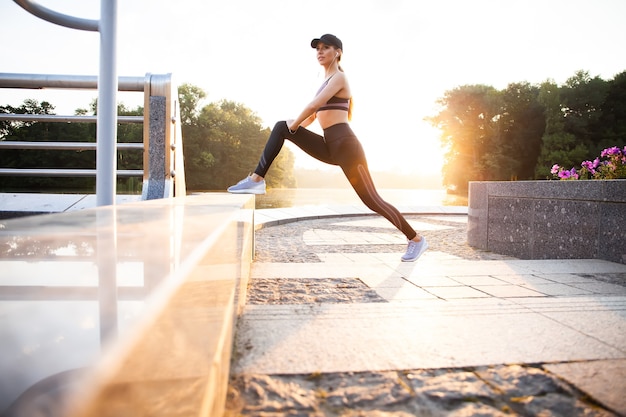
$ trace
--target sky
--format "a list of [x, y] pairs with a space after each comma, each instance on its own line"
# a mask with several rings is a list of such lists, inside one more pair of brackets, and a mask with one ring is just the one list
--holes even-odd
[[[561, 85], [579, 69], [607, 80], [626, 70], [626, 54], [622, 51], [626, 33], [626, 0], [320, 0], [316, 2], [297, 0], [118, 0], [118, 76], [172, 73], [176, 82], [197, 85], [208, 94], [203, 104], [225, 99], [244, 104], [260, 117], [264, 126], [272, 127], [276, 121], [295, 118], [313, 96], [325, 77], [309, 41], [326, 33], [336, 34], [344, 43], [342, 65], [348, 77], [354, 98], [353, 129], [363, 144], [371, 169], [421, 174], [441, 171], [442, 155], [437, 132], [424, 118], [438, 113], [437, 101], [447, 91], [463, 85], [484, 84], [503, 90], [509, 83], [526, 81], [536, 85], [548, 79]], [[71, 30], [34, 17], [10, 0], [0, 0], [0, 36], [3, 42], [0, 72], [97, 75], [99, 67], [99, 33]], [[0, 104], [20, 105], [25, 98], [45, 99], [55, 105], [57, 114], [73, 114], [76, 108], [86, 108], [98, 93], [90, 92], [0, 90]], [[41, 5], [72, 16], [99, 19], [99, 0], [38, 0]], [[325, 166], [293, 148], [297, 167], [321, 169]], [[141, 95], [120, 94], [117, 99], [130, 107], [144, 104]]]

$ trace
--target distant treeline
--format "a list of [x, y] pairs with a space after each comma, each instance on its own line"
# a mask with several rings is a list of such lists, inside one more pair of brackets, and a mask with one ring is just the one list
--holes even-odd
[[441, 130], [441, 141], [445, 148], [445, 157], [443, 169], [443, 185], [461, 192], [467, 190], [468, 181], [545, 179], [551, 177], [550, 170], [553, 164], [568, 167], [579, 165], [583, 160], [596, 158], [602, 149], [626, 144], [626, 72], [620, 73], [611, 80], [605, 81], [598, 77], [591, 77], [588, 72], [580, 71], [560, 86], [549, 80], [537, 86], [525, 82], [509, 84], [506, 89], [500, 90], [484, 85], [466, 85], [447, 91], [439, 101], [441, 107], [438, 114], [428, 119], [433, 125]]
[[[262, 127], [260, 118], [244, 105], [225, 100], [200, 107], [200, 102], [206, 95], [200, 88], [187, 84], [179, 87], [187, 191], [202, 190], [224, 190], [254, 169], [269, 134], [269, 129]], [[96, 125], [86, 123], [68, 123], [0, 121], [0, 141], [96, 142]], [[36, 150], [3, 150], [0, 154], [0, 168], [18, 168], [95, 169], [95, 151]], [[95, 178], [5, 176], [0, 178], [0, 192], [22, 191], [41, 192], [95, 192]], [[295, 179], [293, 175], [294, 155], [289, 149], [284, 149], [274, 163], [267, 181], [269, 187], [295, 187]], [[54, 107], [49, 103], [26, 100], [21, 106], [0, 106], [0, 113], [29, 114], [54, 114]], [[143, 153], [136, 150], [117, 150], [117, 169], [142, 169]], [[118, 142], [130, 142], [141, 143], [143, 139], [143, 125], [119, 124], [118, 129]], [[135, 178], [118, 179], [117, 188], [120, 193], [141, 193], [142, 180]], [[128, 109], [123, 105], [118, 105], [118, 115], [143, 115], [143, 108]], [[75, 115], [96, 115], [97, 104], [94, 100], [89, 109], [77, 109]]]
[[[561, 87], [550, 80], [536, 86], [526, 82], [512, 83], [503, 91], [484, 85], [465, 85], [445, 92], [439, 101], [440, 111], [427, 119], [441, 131], [441, 140], [446, 150], [442, 178], [422, 178], [419, 188], [442, 185], [460, 192], [466, 192], [469, 180], [520, 180], [549, 178], [551, 165], [572, 166], [598, 155], [602, 149], [626, 144], [626, 71], [607, 81], [580, 70]], [[184, 146], [185, 167], [188, 190], [222, 190], [240, 179], [254, 169], [269, 134], [269, 129], [262, 127], [260, 118], [244, 105], [225, 100], [200, 106], [207, 93], [195, 86], [184, 83], [179, 89]], [[0, 121], [0, 141], [19, 141], [95, 142], [95, 125], [82, 123], [63, 123]], [[95, 151], [3, 150], [0, 154], [0, 168], [95, 168]], [[95, 178], [23, 177], [0, 178], [0, 191], [68, 191], [95, 192]], [[325, 182], [337, 188], [345, 181], [339, 173], [318, 175], [314, 185], [308, 176], [295, 177], [293, 153], [285, 146], [273, 165], [267, 179], [268, 187], [323, 187]], [[0, 113], [35, 114], [53, 114], [54, 108], [50, 103], [27, 100], [20, 106], [0, 106]], [[141, 169], [143, 156], [140, 151], [118, 150], [118, 169]], [[118, 142], [142, 142], [143, 132], [142, 125], [118, 125]], [[373, 173], [380, 188], [402, 188], [404, 183], [398, 175], [389, 179], [381, 173]], [[118, 192], [140, 192], [141, 179], [118, 179]], [[118, 105], [119, 115], [143, 115], [143, 108], [128, 109], [123, 105]], [[94, 101], [89, 109], [76, 109], [76, 115], [95, 114], [97, 106]], [[406, 187], [416, 187], [414, 178]]]
[[[95, 142], [96, 128], [95, 123], [69, 123], [0, 121], [0, 141], [50, 142]], [[28, 149], [30, 150], [6, 149], [0, 152], [0, 168], [33, 169], [41, 168], [52, 169], [95, 169], [95, 151]], [[20, 191], [25, 192], [83, 192], [87, 193], [95, 191], [95, 178], [90, 177], [14, 176], [16, 177], [2, 176], [0, 180], [0, 192]], [[28, 98], [21, 106], [0, 106], [0, 113], [25, 114], [54, 114], [54, 106], [46, 101], [40, 102]], [[118, 169], [141, 169], [143, 158], [141, 151], [133, 150], [118, 150]], [[143, 142], [142, 126], [134, 124], [118, 125], [118, 142]], [[117, 181], [117, 189], [130, 193], [141, 193], [142, 178], [124, 178]], [[123, 105], [118, 105], [118, 114], [126, 116], [140, 115], [144, 112], [142, 108], [128, 109]], [[77, 109], [75, 115], [96, 115], [96, 104], [94, 100], [89, 109]]]

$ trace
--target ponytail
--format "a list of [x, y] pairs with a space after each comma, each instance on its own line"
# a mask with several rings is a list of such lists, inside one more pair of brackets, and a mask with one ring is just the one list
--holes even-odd
[[[344, 72], [343, 68], [342, 68], [340, 63], [342, 55], [343, 54], [339, 54], [337, 60], [338, 66], [338, 70], [342, 72]], [[335, 50], [341, 50], [340, 48], [336, 48], [335, 46]]]
[[[348, 120], [351, 121], [352, 119], [353, 101], [353, 97], [350, 97], [349, 101], [348, 116]], [[339, 55], [338, 60], [338, 70], [342, 72], [344, 72], [344, 70], [343, 69], [339, 63], [341, 59], [341, 55]]]
[[348, 116], [348, 120], [351, 121], [352, 119], [353, 101], [353, 97], [350, 97], [349, 101]]

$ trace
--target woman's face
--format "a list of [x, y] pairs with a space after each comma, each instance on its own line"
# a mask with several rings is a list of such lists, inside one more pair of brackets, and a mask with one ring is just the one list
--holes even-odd
[[317, 56], [318, 62], [322, 65], [327, 65], [331, 63], [335, 59], [340, 58], [336, 55], [341, 53], [334, 46], [325, 44], [321, 42], [319, 42], [316, 48], [317, 52]]

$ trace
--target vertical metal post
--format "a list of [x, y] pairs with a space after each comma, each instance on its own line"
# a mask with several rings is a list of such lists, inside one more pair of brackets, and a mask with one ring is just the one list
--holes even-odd
[[100, 55], [98, 89], [99, 93], [98, 104], [96, 167], [97, 172], [96, 181], [96, 202], [97, 206], [111, 205], [115, 203], [116, 188], [117, 142], [117, 92], [118, 88], [117, 67], [117, 0], [101, 0], [101, 14], [99, 22], [100, 42]]

